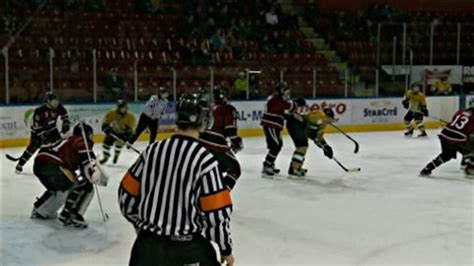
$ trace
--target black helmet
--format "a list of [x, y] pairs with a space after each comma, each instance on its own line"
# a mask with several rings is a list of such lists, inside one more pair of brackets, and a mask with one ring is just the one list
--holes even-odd
[[227, 93], [228, 89], [223, 86], [217, 86], [213, 91], [214, 102], [217, 103], [223, 103], [225, 98], [227, 97]]
[[336, 118], [335, 117], [335, 114], [333, 110], [330, 108], [324, 108], [323, 111], [326, 115], [332, 119]]
[[203, 110], [207, 105], [204, 101], [200, 101], [199, 95], [195, 94], [183, 94], [179, 99], [176, 105], [177, 120], [176, 122], [179, 128], [181, 126], [199, 129], [201, 127], [203, 120], [204, 115]]
[[275, 89], [276, 91], [279, 95], [283, 95], [284, 92], [289, 89], [288, 83], [284, 81], [282, 81], [277, 84]]
[[297, 106], [306, 106], [307, 103], [306, 102], [304, 98], [298, 98], [293, 101], [295, 102]]
[[84, 122], [80, 122], [74, 126], [73, 131], [73, 135], [82, 137], [82, 128], [84, 128], [85, 134], [87, 139], [92, 140], [93, 130], [93, 128], [89, 125]]
[[159, 94], [161, 95], [169, 92], [168, 91], [165, 87], [164, 89], [164, 87], [160, 87], [159, 90]]
[[54, 92], [50, 91], [46, 93], [45, 96], [45, 102], [48, 102], [52, 100], [58, 100], [58, 97]]
[[124, 100], [120, 99], [117, 101], [117, 108], [126, 107], [127, 107], [127, 104]]

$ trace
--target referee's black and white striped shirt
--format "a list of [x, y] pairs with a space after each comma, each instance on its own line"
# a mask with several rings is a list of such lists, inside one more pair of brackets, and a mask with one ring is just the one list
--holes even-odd
[[229, 228], [232, 205], [229, 191], [224, 187], [217, 162], [213, 155], [200, 144], [197, 139], [181, 135], [174, 135], [169, 139], [152, 144], [145, 150], [124, 176], [119, 189], [119, 202], [122, 213], [136, 228], [155, 233], [160, 236], [183, 235], [202, 233], [207, 239], [212, 240], [218, 244], [223, 255], [231, 255], [232, 242]]

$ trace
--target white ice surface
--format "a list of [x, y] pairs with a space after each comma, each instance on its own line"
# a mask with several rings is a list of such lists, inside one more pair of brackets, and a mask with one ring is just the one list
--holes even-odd
[[[361, 144], [360, 154], [352, 154], [353, 144], [339, 134], [327, 134], [327, 140], [333, 147], [338, 158], [349, 167], [362, 167], [362, 173], [346, 174], [332, 161], [326, 159], [314, 145], [310, 146], [305, 164], [309, 170], [307, 180], [288, 180], [285, 176], [294, 146], [288, 137], [284, 138], [284, 147], [276, 163], [283, 173], [275, 181], [260, 178], [261, 165], [266, 151], [264, 138], [244, 138], [245, 149], [237, 155], [244, 171], [233, 192], [234, 208], [232, 227], [236, 265], [397, 265], [473, 265], [473, 209], [474, 203], [473, 182], [464, 178], [459, 159], [445, 164], [434, 172], [433, 178], [418, 178], [418, 172], [440, 152], [436, 131], [430, 131], [428, 139], [404, 138], [401, 132], [367, 133], [352, 134]], [[117, 165], [104, 167], [111, 176], [109, 187], [99, 189], [110, 220], [104, 225], [101, 220], [97, 202], [93, 201], [85, 216], [91, 227], [84, 231], [65, 229], [54, 223], [37, 223], [28, 218], [35, 198], [42, 193], [43, 187], [32, 174], [32, 160], [28, 163], [22, 175], [14, 175], [14, 163], [5, 159], [4, 154], [21, 155], [22, 148], [0, 150], [1, 164], [0, 186], [1, 190], [1, 265], [127, 265], [134, 234], [133, 229], [120, 214], [117, 202], [117, 190], [119, 182], [126, 170], [137, 157], [132, 151], [124, 150]], [[101, 151], [101, 144], [94, 148], [98, 155]], [[143, 149], [146, 143], [139, 143], [136, 147]]]

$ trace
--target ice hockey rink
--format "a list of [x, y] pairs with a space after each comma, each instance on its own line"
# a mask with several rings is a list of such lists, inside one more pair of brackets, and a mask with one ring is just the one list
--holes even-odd
[[[353, 154], [353, 144], [340, 134], [328, 134], [326, 138], [333, 148], [338, 159], [349, 167], [362, 167], [361, 173], [346, 173], [333, 161], [327, 159], [317, 147], [311, 144], [305, 164], [309, 171], [305, 180], [288, 180], [286, 175], [294, 145], [288, 137], [284, 137], [284, 148], [277, 161], [277, 165], [284, 173], [273, 180], [261, 179], [261, 165], [266, 151], [264, 138], [258, 137], [244, 139], [245, 149], [237, 156], [242, 165], [243, 173], [233, 192], [234, 207], [232, 227], [236, 265], [465, 265], [474, 265], [473, 252], [473, 208], [474, 204], [473, 181], [464, 178], [459, 159], [448, 163], [436, 170], [431, 178], [418, 177], [419, 171], [440, 152], [437, 130], [431, 130], [427, 139], [405, 138], [402, 131], [350, 134], [360, 142], [360, 153]], [[90, 227], [85, 230], [66, 229], [53, 222], [43, 223], [34, 221], [29, 218], [33, 202], [43, 191], [42, 185], [32, 174], [32, 160], [27, 165], [22, 175], [14, 174], [14, 163], [5, 159], [5, 153], [19, 156], [23, 148], [0, 149], [1, 161], [1, 265], [127, 265], [131, 246], [134, 240], [134, 230], [121, 215], [117, 203], [117, 187], [125, 171], [137, 157], [131, 150], [124, 150], [118, 164], [105, 167], [111, 178], [108, 187], [99, 189], [106, 212], [111, 217], [107, 223], [102, 222], [96, 198], [85, 215]], [[94, 149], [100, 157], [101, 151], [100, 143]], [[143, 150], [146, 144], [142, 141], [136, 147]]]

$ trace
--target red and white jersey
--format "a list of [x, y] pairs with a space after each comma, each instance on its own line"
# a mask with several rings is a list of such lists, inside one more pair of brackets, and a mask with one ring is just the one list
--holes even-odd
[[38, 154], [35, 158], [35, 164], [43, 162], [50, 162], [58, 165], [64, 167], [73, 172], [79, 169], [84, 177], [89, 178], [89, 173], [86, 169], [90, 168], [89, 157], [95, 160], [95, 155], [92, 150], [93, 146], [93, 142], [88, 140], [89, 153], [84, 140], [81, 136], [77, 136], [73, 135], [63, 140], [56, 145], [51, 147], [41, 148]]
[[262, 126], [282, 129], [284, 125], [285, 114], [294, 110], [295, 106], [293, 102], [282, 99], [282, 97], [277, 95], [278, 94], [274, 94], [268, 97], [266, 106], [266, 110], [263, 115], [261, 123]]
[[227, 138], [231, 140], [238, 137], [237, 132], [237, 112], [234, 106], [225, 103], [223, 104], [217, 104], [213, 107], [211, 120], [207, 130], [200, 135], [200, 139], [202, 144], [207, 148], [212, 151], [217, 152], [226, 152], [230, 150], [230, 148], [227, 142]]
[[455, 113], [451, 122], [445, 126], [439, 135], [443, 139], [454, 144], [460, 144], [465, 143], [468, 139], [469, 134], [474, 133], [474, 109], [466, 109], [464, 110], [460, 110]]

